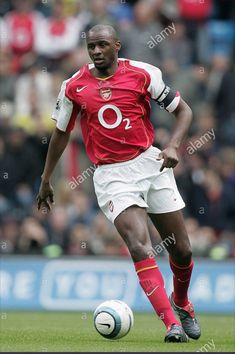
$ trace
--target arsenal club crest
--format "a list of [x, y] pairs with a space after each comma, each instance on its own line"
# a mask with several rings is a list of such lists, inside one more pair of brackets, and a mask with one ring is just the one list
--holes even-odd
[[111, 98], [112, 94], [112, 92], [110, 88], [102, 88], [101, 90], [100, 88], [100, 93], [101, 97], [105, 100], [109, 100]]

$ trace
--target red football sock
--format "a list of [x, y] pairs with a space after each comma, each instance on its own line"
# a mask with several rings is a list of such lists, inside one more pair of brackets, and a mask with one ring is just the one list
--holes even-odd
[[188, 296], [187, 296], [192, 272], [194, 263], [192, 259], [191, 263], [187, 266], [183, 266], [185, 267], [175, 265], [170, 257], [170, 266], [174, 275], [173, 278], [173, 284], [174, 288], [173, 297], [174, 302], [180, 307], [183, 307], [188, 304]]
[[141, 261], [135, 262], [135, 267], [137, 274], [139, 278], [140, 284], [152, 305], [157, 314], [164, 323], [167, 328], [173, 324], [179, 324], [175, 316], [168, 299], [164, 286], [164, 282], [161, 274], [157, 266], [156, 262], [154, 258], [148, 258]]

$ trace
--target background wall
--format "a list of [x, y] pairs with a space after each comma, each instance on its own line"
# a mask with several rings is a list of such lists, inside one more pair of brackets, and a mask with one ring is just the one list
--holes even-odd
[[[50, 261], [41, 258], [21, 260], [17, 256], [14, 260], [4, 259], [1, 274], [2, 281], [1, 292], [1, 306], [6, 310], [19, 309], [31, 310], [84, 311], [93, 311], [102, 302], [108, 299], [117, 299], [125, 301], [135, 311], [152, 311], [151, 305], [140, 287], [131, 261], [116, 259], [96, 259], [89, 257], [62, 259]], [[204, 261], [197, 264], [193, 276], [190, 291], [190, 298], [199, 312], [233, 313], [235, 309], [234, 268], [232, 262], [225, 262], [217, 263], [209, 261]], [[166, 262], [158, 262], [164, 276], [166, 289], [169, 294], [172, 290], [172, 278], [169, 266]]]

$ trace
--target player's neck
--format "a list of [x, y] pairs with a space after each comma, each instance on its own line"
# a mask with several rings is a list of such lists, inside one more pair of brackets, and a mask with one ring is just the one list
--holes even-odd
[[93, 73], [94, 76], [98, 78], [107, 78], [115, 74], [116, 71], [118, 67], [118, 63], [117, 61], [113, 63], [113, 65], [108, 68], [104, 69], [105, 70], [94, 68], [92, 73]]

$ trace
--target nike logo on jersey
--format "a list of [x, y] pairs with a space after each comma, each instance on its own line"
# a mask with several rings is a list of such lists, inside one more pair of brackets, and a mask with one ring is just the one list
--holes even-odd
[[158, 286], [156, 286], [152, 291], [148, 293], [147, 291], [146, 294], [148, 297], [152, 295], [153, 294], [155, 290], [158, 290], [156, 289], [160, 287]]
[[84, 86], [80, 88], [77, 87], [76, 90], [76, 92], [80, 92], [88, 86], [87, 84], [86, 86]]
[[111, 327], [111, 324], [99, 323], [97, 324], [101, 325], [106, 326], [109, 328]]

